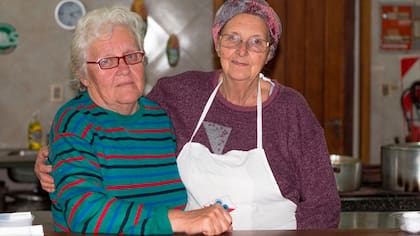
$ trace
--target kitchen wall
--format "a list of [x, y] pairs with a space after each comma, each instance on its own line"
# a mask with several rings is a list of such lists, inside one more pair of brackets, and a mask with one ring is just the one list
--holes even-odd
[[[69, 85], [70, 76], [69, 67], [69, 48], [73, 32], [65, 30], [57, 25], [54, 18], [54, 9], [59, 0], [28, 1], [24, 0], [0, 0], [0, 23], [7, 23], [14, 26], [19, 36], [17, 48], [10, 54], [0, 54], [0, 104], [1, 118], [0, 147], [27, 147], [26, 139], [27, 125], [34, 111], [39, 110], [45, 137], [52, 118], [58, 107], [74, 95]], [[145, 0], [148, 13], [148, 31], [145, 44], [149, 62], [147, 74], [147, 92], [153, 86], [157, 78], [191, 69], [212, 70], [212, 46], [210, 30], [213, 11], [213, 0]], [[371, 42], [371, 119], [370, 158], [372, 164], [380, 164], [380, 146], [395, 142], [396, 138], [403, 142], [407, 130], [403, 118], [400, 102], [402, 88], [400, 72], [400, 59], [409, 56], [420, 56], [419, 50], [401, 51], [383, 51], [380, 46], [380, 8], [382, 4], [396, 3], [420, 6], [420, 0], [371, 0], [372, 9]], [[171, 32], [178, 35], [181, 47], [181, 56], [177, 67], [170, 67], [165, 54], [166, 42]], [[130, 7], [132, 0], [81, 0], [88, 11], [99, 7], [118, 5]], [[64, 87], [64, 100], [53, 103], [50, 98], [50, 86]]]
[[[370, 142], [370, 159], [372, 164], [380, 164], [380, 149], [382, 145], [391, 144], [397, 139], [402, 143], [407, 132], [407, 128], [403, 116], [400, 100], [402, 90], [405, 86], [401, 78], [400, 59], [413, 56], [420, 57], [420, 52], [418, 44], [416, 49], [405, 51], [386, 51], [381, 48], [381, 6], [384, 4], [393, 4], [408, 5], [420, 7], [420, 0], [384, 0], [380, 1], [376, 0], [371, 0], [372, 13], [371, 18], [371, 87], [370, 133], [371, 135]], [[420, 80], [420, 74], [418, 74], [418, 80]], [[360, 42], [362, 45], [364, 42]]]
[[[7, 23], [12, 25], [18, 33], [18, 44], [16, 50], [9, 54], [0, 54], [0, 104], [1, 118], [0, 147], [27, 147], [27, 126], [33, 112], [39, 110], [41, 122], [44, 129], [44, 140], [55, 112], [64, 102], [72, 97], [74, 93], [69, 84], [70, 79], [69, 62], [72, 31], [64, 30], [57, 25], [54, 18], [54, 11], [59, 0], [28, 1], [24, 0], [0, 0], [0, 23]], [[213, 0], [178, 0], [174, 1], [164, 0], [144, 0], [148, 13], [148, 30], [145, 41], [145, 50], [148, 57], [147, 76], [147, 92], [155, 83], [157, 78], [193, 69], [202, 70], [212, 70], [212, 60], [211, 22], [213, 15]], [[167, 40], [172, 33], [177, 34], [180, 44], [180, 59], [176, 67], [170, 67], [165, 54]], [[87, 11], [100, 7], [117, 5], [131, 7], [132, 0], [81, 0], [84, 4]], [[64, 88], [64, 100], [57, 102], [51, 102], [50, 90], [51, 86]]]
[[[59, 27], [54, 18], [54, 11], [59, 0], [0, 0], [0, 23], [7, 23], [13, 26], [18, 34], [18, 46], [11, 54], [0, 54], [0, 148], [11, 147], [27, 148], [27, 127], [33, 112], [39, 110], [41, 123], [44, 129], [43, 138], [45, 142], [51, 121], [57, 109], [66, 101], [75, 95], [70, 86], [69, 60], [72, 31], [65, 30]], [[188, 70], [212, 70], [212, 51], [211, 26], [213, 14], [213, 0], [144, 0], [148, 13], [148, 29], [145, 41], [145, 50], [148, 57], [146, 93], [153, 86], [158, 78]], [[166, 57], [166, 44], [170, 34], [176, 34], [179, 40], [180, 48], [180, 58], [176, 67], [170, 67]], [[81, 0], [87, 11], [100, 7], [117, 5], [127, 7], [131, 6], [132, 0]], [[34, 184], [24, 183], [16, 183], [7, 178], [7, 171], [0, 168], [0, 177], [11, 190], [29, 189], [34, 187]], [[64, 94], [62, 101], [51, 101], [51, 86], [63, 88]], [[31, 174], [29, 169], [27, 175]]]

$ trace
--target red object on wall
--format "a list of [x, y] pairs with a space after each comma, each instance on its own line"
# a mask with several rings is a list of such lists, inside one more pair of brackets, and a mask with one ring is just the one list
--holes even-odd
[[382, 23], [381, 24], [382, 28], [381, 35], [381, 48], [387, 50], [406, 50], [411, 49], [412, 45], [412, 6], [398, 5], [382, 5], [381, 19]]
[[420, 101], [420, 81], [415, 81], [411, 87], [406, 89], [403, 93], [401, 99], [401, 103], [405, 120], [407, 125], [408, 131], [405, 137], [406, 142], [420, 142], [420, 125], [419, 121]]
[[[408, 74], [415, 64], [417, 62], [420, 60], [420, 57], [407, 57], [409, 58], [405, 58], [401, 59], [401, 78], [404, 79], [404, 77]], [[420, 74], [418, 74], [418, 75], [420, 79]]]

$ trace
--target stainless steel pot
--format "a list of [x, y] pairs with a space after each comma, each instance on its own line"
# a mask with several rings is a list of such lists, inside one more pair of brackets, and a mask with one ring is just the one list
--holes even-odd
[[420, 192], [420, 143], [408, 143], [406, 144], [394, 144], [386, 145], [381, 147], [382, 185], [385, 189], [408, 192]]
[[358, 190], [360, 188], [362, 176], [362, 164], [360, 159], [349, 156], [331, 154], [330, 157], [331, 162], [334, 172], [338, 192], [346, 192]]

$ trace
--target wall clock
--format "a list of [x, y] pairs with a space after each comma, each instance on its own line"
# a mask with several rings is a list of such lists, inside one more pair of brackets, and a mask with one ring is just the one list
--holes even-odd
[[57, 5], [55, 9], [55, 19], [58, 25], [64, 29], [68, 30], [72, 30], [75, 29], [77, 22], [79, 18], [86, 14], [86, 10], [83, 3], [79, 0], [61, 0]]

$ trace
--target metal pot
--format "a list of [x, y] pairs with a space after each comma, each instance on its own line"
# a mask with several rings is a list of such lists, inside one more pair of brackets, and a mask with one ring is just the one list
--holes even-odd
[[334, 172], [338, 192], [346, 192], [358, 190], [360, 188], [362, 176], [362, 164], [360, 159], [348, 156], [336, 155], [332, 154], [330, 157], [331, 162]]
[[406, 144], [394, 144], [386, 145], [381, 147], [382, 185], [385, 189], [409, 192], [420, 192], [420, 143], [408, 143]]

